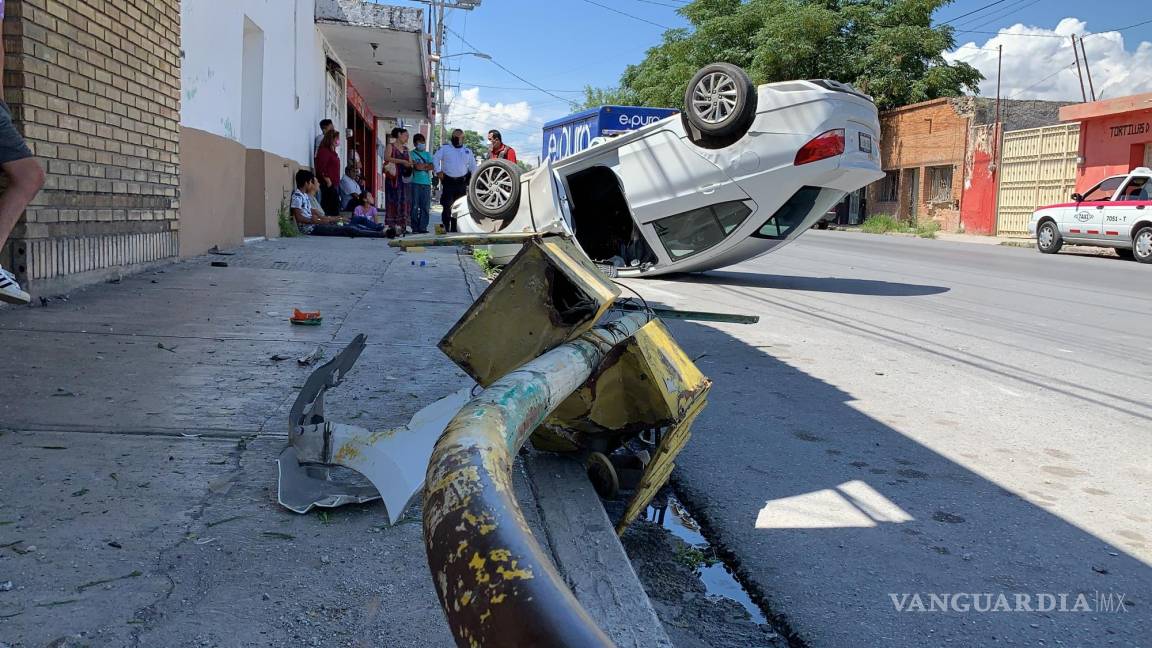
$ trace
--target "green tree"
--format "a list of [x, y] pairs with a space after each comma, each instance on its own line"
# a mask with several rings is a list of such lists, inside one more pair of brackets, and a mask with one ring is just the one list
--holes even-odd
[[573, 111], [578, 111], [608, 105], [634, 105], [635, 99], [629, 90], [618, 88], [597, 88], [587, 84], [584, 88], [584, 99], [579, 102], [573, 103], [572, 107]]
[[947, 96], [958, 96], [966, 90], [977, 92], [982, 75], [967, 63], [945, 61], [942, 53], [956, 46], [952, 26], [932, 26], [932, 14], [953, 0], [695, 0], [678, 11], [691, 23], [691, 29], [666, 30], [662, 43], [648, 50], [643, 61], [624, 70], [619, 91], [587, 89], [587, 100], [617, 92], [632, 103], [649, 106], [682, 107], [684, 90], [698, 68], [713, 62], [729, 62], [745, 68], [756, 83], [812, 78], [826, 78], [849, 83], [872, 96], [881, 109]]
[[[464, 146], [469, 147], [476, 155], [482, 159], [487, 157], [489, 152], [489, 148], [487, 144], [487, 136], [472, 130], [464, 130]], [[440, 137], [441, 133], [439, 124], [436, 128], [436, 135], [432, 139], [433, 142], [443, 142], [448, 146], [453, 128], [451, 127]]]

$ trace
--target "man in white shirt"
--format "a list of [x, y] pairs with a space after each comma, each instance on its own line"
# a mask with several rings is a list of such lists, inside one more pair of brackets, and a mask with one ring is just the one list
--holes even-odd
[[452, 205], [458, 199], [467, 195], [468, 185], [472, 174], [476, 172], [476, 157], [471, 149], [463, 145], [463, 130], [455, 129], [451, 136], [451, 143], [440, 148], [434, 156], [435, 170], [442, 186], [441, 202], [442, 210], [442, 223], [446, 232], [457, 232], [456, 221], [452, 214]]

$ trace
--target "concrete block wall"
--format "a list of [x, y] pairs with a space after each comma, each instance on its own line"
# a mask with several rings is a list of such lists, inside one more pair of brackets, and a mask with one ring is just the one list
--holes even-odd
[[31, 205], [9, 244], [9, 257], [16, 271], [35, 293], [43, 294], [99, 279], [100, 275], [174, 256], [179, 252], [180, 0], [8, 0], [3, 35], [7, 54], [3, 89], [17, 125], [47, 172], [46, 187]]

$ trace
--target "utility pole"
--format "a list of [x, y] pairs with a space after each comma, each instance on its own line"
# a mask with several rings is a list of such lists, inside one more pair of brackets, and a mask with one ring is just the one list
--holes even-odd
[[1002, 130], [1000, 122], [1001, 118], [1001, 81], [1002, 63], [1003, 45], [998, 45], [998, 52], [997, 90], [996, 93], [994, 129], [995, 127], [995, 137], [993, 155], [993, 162], [998, 171], [999, 163], [998, 157], [1002, 135]]
[[1073, 52], [1074, 53], [1077, 70], [1079, 78], [1083, 101], [1087, 103], [1087, 95], [1085, 90], [1083, 74], [1080, 63], [1079, 49], [1078, 48], [1076, 34], [1071, 35]]
[[1092, 101], [1096, 101], [1097, 98], [1094, 90], [1094, 86], [1090, 70], [1090, 67], [1088, 62], [1084, 45], [1084, 37], [1079, 39], [1080, 48], [1086, 74], [1088, 79], [1090, 94]]
[[[447, 111], [446, 96], [447, 83], [445, 76], [447, 69], [443, 64], [445, 32], [445, 13], [447, 9], [455, 9], [472, 10], [479, 7], [483, 0], [419, 0], [430, 6], [430, 19], [434, 18], [435, 22], [433, 29], [435, 34], [434, 51], [436, 66], [437, 98], [436, 105], [440, 120], [440, 125], [436, 148], [443, 145]], [[437, 130], [433, 122], [433, 131]]]
[[445, 27], [444, 21], [446, 0], [439, 0], [437, 10], [438, 9], [436, 43], [438, 98], [438, 110], [440, 114], [441, 122], [438, 139], [437, 150], [444, 145], [444, 131], [446, 127], [446, 111], [447, 113], [443, 57], [443, 47]]

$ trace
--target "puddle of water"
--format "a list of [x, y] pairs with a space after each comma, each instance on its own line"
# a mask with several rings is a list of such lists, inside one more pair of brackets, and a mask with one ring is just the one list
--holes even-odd
[[[700, 577], [710, 597], [724, 597], [739, 603], [748, 611], [755, 623], [768, 624], [762, 612], [723, 562], [718, 561], [710, 566], [705, 564], [699, 567]], [[668, 507], [664, 511], [649, 507], [647, 513], [647, 519], [660, 524], [682, 540], [707, 555], [712, 555], [710, 543], [701, 535], [699, 524], [695, 522], [683, 504], [670, 494], [667, 499]], [[661, 512], [664, 518], [661, 522]]]

